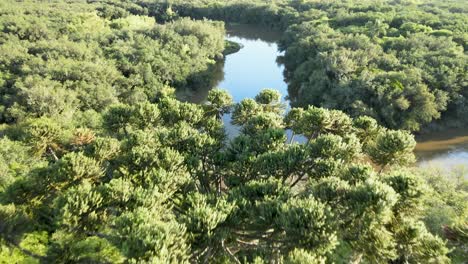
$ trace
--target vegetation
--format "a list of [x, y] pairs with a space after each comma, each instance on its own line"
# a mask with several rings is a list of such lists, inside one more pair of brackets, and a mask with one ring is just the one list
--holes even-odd
[[[371, 6], [364, 3], [301, 1], [174, 1], [171, 5], [166, 1], [21, 1], [5, 0], [0, 6], [0, 263], [386, 263], [446, 263], [466, 260], [467, 222], [468, 210], [466, 180], [460, 177], [448, 178], [433, 171], [425, 172], [408, 168], [414, 160], [415, 139], [410, 132], [394, 128], [417, 129], [445, 110], [439, 103], [444, 103], [455, 112], [463, 110], [465, 87], [463, 39], [463, 6], [453, 3], [431, 6], [456, 15], [449, 27], [432, 25], [430, 30], [415, 24], [424, 33], [409, 33], [397, 39], [396, 35], [360, 31], [373, 25], [376, 11], [387, 15], [408, 5], [406, 19], [424, 20], [430, 4], [383, 3]], [[282, 44], [286, 52], [284, 58], [293, 96], [299, 82], [304, 100], [311, 100], [316, 78], [323, 78], [327, 88], [320, 103], [293, 100], [296, 106], [286, 112], [279, 93], [271, 89], [235, 104], [227, 92], [215, 89], [210, 91], [204, 104], [185, 103], [175, 99], [175, 90], [189, 88], [205, 79], [215, 62], [235, 45], [225, 43], [223, 22], [187, 18], [183, 16], [253, 23], [288, 29]], [[375, 103], [368, 112], [320, 108], [348, 106], [343, 100], [332, 106], [327, 98], [348, 85], [351, 95], [358, 96], [358, 81], [367, 76], [365, 88], [382, 93], [362, 98], [362, 108], [368, 99]], [[432, 62], [425, 52], [413, 58], [399, 47], [425, 45], [430, 41], [428, 52], [439, 52]], [[239, 126], [240, 135], [227, 139], [222, 116], [232, 114], [232, 124]], [[408, 107], [400, 111], [378, 112], [384, 103], [408, 95], [397, 102]], [[457, 64], [452, 76], [439, 71]], [[330, 66], [331, 74], [320, 72], [320, 63]], [[306, 142], [299, 144], [293, 140], [295, 135], [305, 136]], [[349, 61], [355, 68], [344, 72], [345, 61]], [[448, 31], [456, 32], [452, 38], [442, 36]], [[390, 23], [397, 30], [409, 27]], [[436, 45], [436, 40], [444, 40], [445, 45]], [[457, 94], [461, 105], [454, 106]], [[368, 64], [361, 55], [369, 56]]]
[[224, 50], [223, 54], [226, 56], [230, 54], [237, 53], [242, 47], [242, 45], [238, 43], [232, 41], [226, 40], [225, 50]]
[[425, 201], [425, 216], [423, 220], [428, 228], [431, 232], [447, 239], [449, 245], [453, 246], [452, 259], [453, 263], [463, 263], [468, 257], [468, 252], [466, 248], [467, 242], [467, 232], [468, 222], [467, 209], [468, 205], [466, 202], [468, 199], [468, 182], [465, 178], [467, 174], [466, 168], [461, 167], [448, 174], [437, 168], [431, 168], [420, 171], [421, 175], [432, 188], [430, 192], [431, 197], [436, 197], [436, 199], [430, 198]]
[[[225, 21], [257, 24], [287, 30], [280, 47], [286, 54], [280, 59], [286, 68], [285, 76], [289, 86], [289, 98], [295, 107], [311, 105], [342, 110], [353, 116], [367, 115], [375, 118], [382, 124], [390, 128], [416, 131], [435, 120], [443, 118], [445, 124], [460, 125], [465, 121], [468, 114], [467, 65], [468, 16], [466, 2], [461, 0], [441, 1], [437, 0], [419, 1], [317, 1], [310, 0], [248, 1], [243, 0], [225, 1], [201, 0], [190, 1], [174, 0], [171, 6], [179, 15], [200, 18], [206, 17]], [[159, 4], [147, 4], [151, 8], [167, 5], [166, 0]]]
[[67, 115], [71, 118], [79, 112], [94, 113], [118, 102], [130, 104], [155, 100], [159, 94], [168, 93], [173, 87], [178, 88], [188, 85], [201, 74], [222, 55], [224, 48], [224, 26], [221, 22], [197, 21], [182, 19], [162, 25], [156, 24], [154, 17], [127, 14], [123, 11], [109, 10], [113, 5], [86, 4], [46, 3], [2, 1], [0, 21], [1, 62], [0, 121], [9, 123], [32, 117]]
[[[157, 103], [114, 104], [100, 115], [98, 125], [92, 128], [61, 123], [46, 117], [27, 120], [5, 130], [5, 137], [2, 141], [2, 165], [8, 172], [3, 179], [1, 202], [3, 254], [9, 258], [39, 260], [45, 262], [135, 262], [146, 261], [159, 263], [176, 262], [203, 262], [208, 259], [216, 262], [293, 261], [372, 261], [447, 262], [448, 247], [442, 239], [429, 232], [422, 220], [431, 221], [425, 210], [425, 203], [446, 203], [446, 198], [437, 199], [429, 195], [436, 191], [446, 196], [449, 192], [434, 190], [421, 177], [404, 168], [413, 158], [414, 138], [406, 132], [385, 129], [368, 117], [353, 119], [339, 111], [311, 107], [306, 109], [294, 108], [284, 117], [279, 93], [266, 89], [254, 99], [246, 99], [232, 107], [233, 122], [241, 126], [241, 135], [227, 142], [220, 117], [231, 110], [232, 98], [224, 91], [212, 90], [205, 106], [183, 103], [166, 96], [160, 97]], [[453, 219], [466, 216], [465, 189], [457, 190], [460, 200], [451, 200], [457, 208]], [[306, 144], [288, 143], [285, 131], [287, 127], [309, 139]], [[464, 239], [463, 231], [450, 233], [456, 239]], [[368, 162], [369, 158], [381, 167], [376, 171]], [[11, 149], [17, 156], [8, 156]], [[441, 232], [434, 223], [435, 232]]]

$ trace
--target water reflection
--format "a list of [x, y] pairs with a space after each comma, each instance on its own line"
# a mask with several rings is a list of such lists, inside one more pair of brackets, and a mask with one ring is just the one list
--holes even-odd
[[256, 29], [245, 30], [246, 26], [229, 26], [227, 30], [228, 34], [227, 39], [241, 44], [244, 47], [238, 52], [226, 57], [224, 68], [224, 78], [221, 82], [217, 84], [217, 87], [228, 90], [231, 94], [236, 102], [238, 102], [245, 98], [254, 98], [262, 89], [269, 88], [278, 90], [283, 96], [287, 96], [287, 86], [283, 78], [283, 66], [276, 63], [276, 58], [280, 55], [277, 44], [273, 41], [279, 39], [280, 32]]
[[193, 103], [199, 104], [204, 102], [208, 96], [208, 92], [215, 87], [224, 80], [225, 72], [224, 74], [225, 60], [223, 59], [210, 66], [206, 72], [201, 75], [197, 75], [197, 78], [189, 78], [185, 89], [179, 89], [177, 92], [177, 98], [182, 101], [187, 101]]
[[[239, 52], [230, 55], [226, 57], [224, 65], [224, 78], [215, 87], [228, 90], [233, 97], [235, 102], [240, 102], [242, 99], [255, 97], [262, 89], [269, 88], [276, 89], [285, 97], [287, 94], [287, 85], [284, 81], [283, 76], [283, 66], [276, 62], [276, 58], [281, 54], [278, 50], [276, 42], [281, 36], [281, 32], [270, 30], [265, 30], [265, 28], [240, 25], [227, 25], [227, 39], [241, 44], [243, 47]], [[239, 127], [230, 124], [231, 116], [226, 114], [222, 119], [226, 125], [227, 134], [231, 137], [235, 136], [239, 134]]]
[[[250, 40], [263, 42], [270, 43], [276, 43], [282, 36], [282, 32], [275, 30], [267, 29], [261, 26], [246, 25], [240, 24], [227, 24], [226, 29], [228, 36], [234, 36], [246, 40]], [[277, 51], [275, 49], [275, 54]]]
[[465, 167], [468, 168], [468, 128], [462, 128], [460, 129], [447, 129], [441, 132], [428, 134], [417, 137], [418, 143], [415, 150], [415, 152], [418, 158], [419, 165], [423, 167], [435, 167], [435, 166], [450, 170], [461, 167]]
[[189, 101], [195, 103], [201, 103], [205, 101], [209, 90], [216, 88], [227, 89], [233, 97], [235, 102], [238, 102], [245, 98], [254, 98], [262, 89], [269, 88], [278, 90], [283, 96], [287, 96], [287, 85], [284, 81], [283, 76], [283, 66], [276, 62], [276, 58], [281, 54], [278, 50], [276, 42], [281, 36], [281, 32], [257, 27], [241, 25], [227, 25], [227, 39], [241, 44], [244, 47], [238, 52], [227, 56], [224, 60], [220, 61], [211, 67], [207, 72], [211, 77], [203, 78], [199, 78], [199, 82], [191, 80], [187, 89], [178, 92], [178, 98], [184, 101]]
[[[265, 88], [277, 89], [283, 96], [287, 96], [287, 86], [283, 77], [283, 66], [277, 63], [277, 58], [280, 54], [276, 42], [281, 36], [281, 32], [268, 30], [258, 27], [239, 25], [227, 25], [227, 39], [240, 43], [244, 46], [239, 52], [226, 57], [224, 61], [220, 62], [214, 66], [212, 79], [209, 84], [206, 84], [195, 91], [191, 91], [186, 98], [192, 102], [201, 103], [205, 100], [210, 89], [217, 87], [228, 90], [237, 102], [245, 98], [252, 98]], [[468, 168], [468, 129], [459, 129], [457, 130], [447, 130], [437, 133], [425, 135], [417, 138], [418, 144], [415, 150], [419, 166], [439, 166], [446, 171], [463, 165]], [[238, 134], [238, 128], [230, 124], [230, 115], [226, 115], [223, 119], [228, 133], [231, 137]]]

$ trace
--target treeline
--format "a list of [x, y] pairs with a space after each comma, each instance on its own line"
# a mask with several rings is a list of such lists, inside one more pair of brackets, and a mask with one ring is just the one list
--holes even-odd
[[289, 85], [289, 98], [294, 106], [311, 105], [343, 110], [353, 116], [366, 115], [372, 116], [387, 127], [417, 131], [439, 118], [447, 125], [463, 125], [468, 115], [467, 57], [465, 52], [468, 38], [468, 11], [464, 1], [317, 1], [242, 1], [219, 1], [201, 0], [196, 1], [166, 1], [147, 6], [169, 6], [182, 16], [201, 18], [205, 17], [233, 22], [260, 24], [265, 26], [287, 30], [284, 38], [280, 44], [285, 54], [280, 60], [286, 67], [285, 77]]
[[[206, 104], [183, 103], [174, 97], [175, 88], [189, 87], [203, 79], [212, 64], [225, 52], [223, 22], [197, 21], [180, 17], [182, 5], [136, 1], [7, 1], [0, 2], [0, 263], [7, 263], [369, 263], [461, 263], [468, 258], [466, 249], [468, 205], [467, 184], [465, 178], [446, 179], [444, 175], [413, 170], [407, 167], [414, 161], [413, 149], [416, 143], [409, 132], [386, 128], [369, 116], [351, 117], [343, 112], [311, 106], [290, 109], [287, 114], [279, 93], [265, 89], [257, 97], [234, 104], [231, 95], [219, 90], [210, 90]], [[240, 130], [238, 137], [227, 139], [222, 117], [231, 113], [233, 122]], [[295, 6], [319, 5], [314, 1], [278, 2], [278, 7], [304, 12]], [[307, 22], [288, 28], [292, 50], [297, 44], [293, 32], [303, 29]], [[211, 1], [184, 1], [187, 7], [211, 5]], [[247, 9], [252, 5], [261, 9], [270, 5], [270, 1], [241, 4]], [[305, 144], [298, 144], [287, 134], [306, 136]], [[219, 1], [216, 5], [222, 10], [227, 3]]]
[[123, 10], [102, 2], [88, 4], [84, 1], [77, 1], [72, 4], [62, 2], [40, 3], [25, 1], [2, 1], [0, 15], [0, 121], [9, 123], [30, 117], [69, 115], [85, 113], [92, 115], [112, 104], [119, 102], [131, 104], [155, 100], [159, 94], [169, 93], [171, 89], [187, 86], [205, 73], [215, 60], [222, 57], [225, 30], [222, 22], [200, 21], [181, 19], [165, 24], [157, 24], [158, 18], [132, 14], [135, 5], [127, 4]]

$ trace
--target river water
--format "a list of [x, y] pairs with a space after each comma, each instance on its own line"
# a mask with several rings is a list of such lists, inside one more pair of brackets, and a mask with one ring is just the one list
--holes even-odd
[[[242, 44], [243, 48], [238, 52], [227, 56], [224, 61], [220, 62], [215, 66], [212, 83], [203, 89], [199, 89], [187, 96], [186, 100], [197, 103], [201, 103], [205, 100], [209, 90], [216, 87], [228, 90], [237, 103], [245, 98], [252, 98], [265, 88], [272, 88], [278, 90], [283, 96], [284, 101], [287, 94], [287, 86], [283, 78], [283, 66], [277, 63], [276, 59], [280, 54], [276, 42], [281, 37], [281, 33], [254, 26], [236, 25], [228, 25], [227, 30], [227, 39]], [[445, 130], [441, 132], [417, 137], [418, 144], [415, 150], [418, 161], [417, 165], [423, 167], [437, 167], [447, 171], [459, 167], [468, 167], [468, 129], [460, 129], [456, 130]], [[230, 116], [226, 115], [224, 119], [228, 134], [233, 135], [237, 133], [237, 128], [229, 124]]]
[[448, 129], [441, 132], [423, 135], [417, 138], [418, 143], [415, 150], [415, 153], [418, 159], [418, 165], [422, 167], [437, 167], [445, 169], [466, 169], [464, 173], [468, 177], [468, 128], [462, 129]]

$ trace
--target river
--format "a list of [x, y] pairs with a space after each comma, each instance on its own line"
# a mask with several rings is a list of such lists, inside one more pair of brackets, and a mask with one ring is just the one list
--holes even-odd
[[[284, 101], [287, 94], [287, 86], [283, 78], [283, 66], [277, 63], [276, 59], [280, 55], [276, 41], [281, 37], [281, 33], [254, 26], [236, 25], [228, 25], [226, 39], [242, 44], [243, 48], [238, 52], [227, 56], [224, 61], [218, 63], [214, 68], [213, 80], [209, 87], [195, 91], [188, 96], [187, 100], [196, 103], [202, 103], [206, 98], [208, 91], [215, 87], [228, 90], [237, 103], [245, 98], [252, 98], [265, 88], [272, 88], [278, 90], [283, 96]], [[450, 170], [457, 167], [468, 167], [468, 129], [447, 130], [446, 131], [417, 137], [418, 142], [415, 152], [418, 160], [417, 165], [423, 167], [435, 166], [445, 170]], [[226, 126], [228, 134], [236, 134], [237, 128], [231, 125]], [[229, 124], [230, 115], [224, 117], [225, 124]]]
[[445, 169], [465, 169], [464, 174], [468, 177], [468, 128], [462, 129], [447, 129], [442, 132], [432, 133], [417, 137], [418, 143], [415, 150], [415, 153], [418, 159], [418, 165], [422, 167], [437, 167]]

